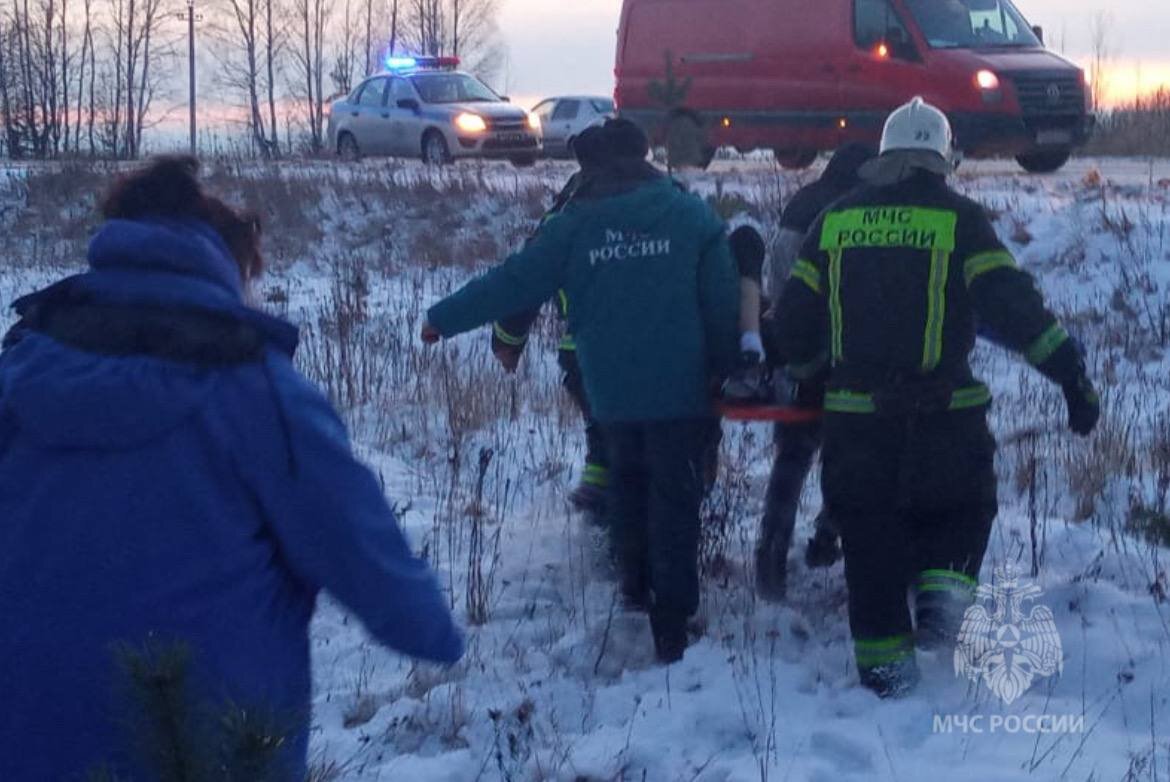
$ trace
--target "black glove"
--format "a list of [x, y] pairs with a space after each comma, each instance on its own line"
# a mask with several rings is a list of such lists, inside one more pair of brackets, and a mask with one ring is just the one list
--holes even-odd
[[1082, 374], [1075, 382], [1064, 384], [1063, 389], [1068, 409], [1070, 430], [1081, 436], [1088, 436], [1095, 428], [1100, 418], [1100, 399], [1090, 380], [1086, 375]]

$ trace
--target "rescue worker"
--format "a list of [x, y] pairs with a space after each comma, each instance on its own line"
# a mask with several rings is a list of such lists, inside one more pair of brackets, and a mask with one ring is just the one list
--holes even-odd
[[[822, 428], [819, 422], [776, 425], [774, 431], [776, 451], [767, 491], [760, 535], [755, 554], [757, 593], [766, 600], [781, 601], [787, 594], [787, 561], [802, 490], [821, 444]], [[820, 178], [797, 192], [782, 213], [779, 232], [769, 263], [769, 298], [775, 302], [781, 286], [789, 276], [802, 242], [815, 221], [829, 206], [860, 185], [859, 168], [876, 156], [876, 149], [866, 144], [850, 143], [837, 150]], [[817, 517], [813, 536], [806, 545], [805, 560], [808, 567], [828, 567], [840, 559], [839, 535], [825, 508]], [[790, 378], [786, 401], [799, 408], [822, 409], [824, 393], [820, 362], [816, 362], [816, 368], [810, 372], [795, 371], [799, 378]]]
[[[822, 485], [843, 538], [850, 622], [861, 683], [883, 697], [904, 694], [918, 681], [915, 647], [936, 648], [953, 643], [966, 608], [972, 604], [997, 505], [993, 441], [986, 419], [992, 395], [973, 375], [968, 359], [976, 339], [976, 318], [1063, 390], [1072, 431], [1088, 436], [1101, 414], [1079, 347], [1047, 309], [1030, 276], [1019, 269], [980, 206], [949, 189], [953, 133], [944, 114], [918, 98], [891, 114], [884, 129], [880, 157], [861, 169], [865, 184], [832, 206], [813, 226], [778, 304], [777, 346], [791, 363], [806, 363], [829, 354]], [[907, 590], [914, 588], [915, 616], [908, 609]]]
[[570, 206], [546, 222], [526, 248], [430, 309], [422, 338], [429, 343], [541, 304], [561, 289], [565, 292], [570, 330], [574, 333], [588, 400], [608, 442], [621, 589], [628, 606], [648, 608], [657, 656], [664, 664], [682, 659], [687, 643], [686, 619], [698, 609], [699, 511], [704, 488], [702, 464], [713, 422], [711, 383], [734, 368], [738, 351], [738, 283], [722, 222], [701, 199], [685, 193], [645, 160], [650, 146], [643, 132], [627, 120], [607, 121], [613, 144], [602, 171], [577, 192]]
[[[578, 484], [568, 497], [575, 507], [596, 520], [604, 518], [609, 480], [608, 458], [602, 428], [591, 414], [576, 353], [576, 343], [571, 333], [565, 330], [558, 348], [558, 363], [563, 373], [563, 386], [582, 415], [585, 426], [586, 442], [585, 464]], [[571, 177], [541, 221], [541, 225], [569, 205], [578, 190], [600, 167], [606, 157], [605, 146], [608, 135], [601, 126], [592, 126], [573, 139], [572, 149], [581, 169]], [[541, 311], [539, 306], [499, 320], [494, 324], [492, 332], [492, 352], [508, 373], [516, 371], [533, 326]], [[567, 297], [558, 292], [554, 300], [560, 319], [567, 320]]]

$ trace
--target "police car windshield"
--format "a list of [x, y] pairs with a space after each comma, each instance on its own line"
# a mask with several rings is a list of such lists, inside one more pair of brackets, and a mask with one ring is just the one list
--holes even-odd
[[906, 0], [906, 4], [932, 49], [962, 48], [979, 49], [1009, 47], [1038, 47], [1043, 45], [1018, 10], [1007, 0]]
[[424, 74], [411, 77], [412, 82], [420, 94], [424, 102], [434, 104], [464, 103], [471, 102], [497, 102], [501, 99], [489, 88], [477, 79], [468, 75], [455, 73], [444, 73], [442, 74]]

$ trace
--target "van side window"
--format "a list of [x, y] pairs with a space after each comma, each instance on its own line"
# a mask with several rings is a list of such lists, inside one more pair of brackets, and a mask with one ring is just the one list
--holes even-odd
[[888, 44], [893, 54], [897, 55], [912, 45], [912, 39], [893, 6], [886, 0], [855, 0], [854, 17], [854, 33], [856, 45], [863, 49], [873, 49], [883, 43]]

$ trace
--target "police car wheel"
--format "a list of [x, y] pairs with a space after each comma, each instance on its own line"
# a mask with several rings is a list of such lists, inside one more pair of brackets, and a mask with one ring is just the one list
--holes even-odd
[[349, 133], [344, 133], [339, 137], [337, 149], [338, 155], [342, 160], [349, 161], [357, 161], [360, 157], [360, 150], [354, 137]]
[[441, 133], [432, 130], [424, 136], [422, 148], [422, 159], [425, 164], [437, 166], [445, 165], [451, 162], [451, 156], [446, 142]]

